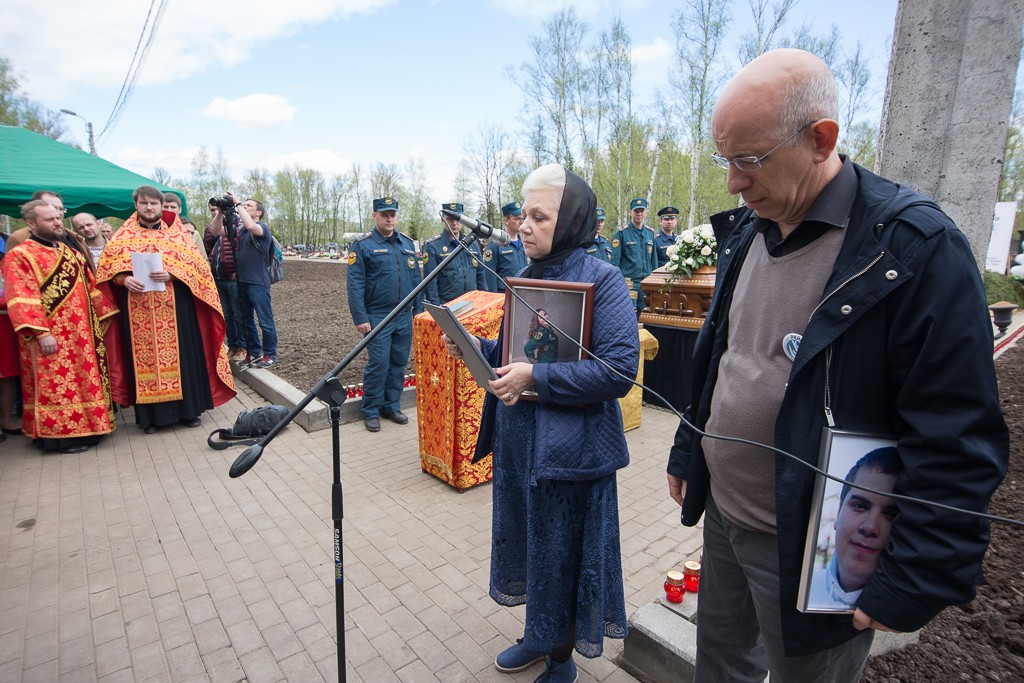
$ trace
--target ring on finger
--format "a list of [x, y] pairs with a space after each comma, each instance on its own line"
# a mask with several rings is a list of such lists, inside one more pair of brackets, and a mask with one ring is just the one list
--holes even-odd
[[506, 401], [512, 401], [514, 397], [512, 393], [507, 393], [506, 396]]

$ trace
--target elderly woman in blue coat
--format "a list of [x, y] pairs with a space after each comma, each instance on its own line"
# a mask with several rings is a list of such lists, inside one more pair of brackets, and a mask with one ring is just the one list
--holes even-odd
[[[639, 343], [634, 308], [620, 270], [585, 253], [596, 232], [596, 197], [585, 181], [558, 164], [539, 167], [528, 176], [522, 188], [524, 221], [519, 233], [531, 262], [520, 277], [595, 283], [589, 358], [575, 362], [513, 363], [500, 367], [501, 341], [477, 340], [499, 377], [489, 383], [475, 460], [494, 450], [494, 476], [490, 596], [502, 606], [526, 605], [524, 637], [496, 656], [495, 667], [502, 672], [519, 672], [544, 659], [547, 668], [537, 681], [560, 683], [578, 679], [572, 649], [589, 658], [601, 656], [604, 637], [624, 638], [627, 632], [620, 556], [616, 472], [629, 463], [618, 398], [627, 394], [639, 364]], [[537, 401], [520, 401], [523, 391], [536, 391]], [[450, 353], [460, 358], [459, 350], [446, 339]]]

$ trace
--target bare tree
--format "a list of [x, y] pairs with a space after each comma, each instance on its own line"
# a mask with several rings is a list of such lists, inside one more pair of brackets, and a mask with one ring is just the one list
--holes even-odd
[[842, 90], [842, 100], [840, 104], [840, 110], [842, 138], [839, 145], [840, 150], [853, 155], [853, 136], [866, 100], [870, 97], [871, 72], [863, 53], [862, 42], [858, 41], [855, 50], [843, 60], [835, 74]]
[[605, 82], [605, 92], [601, 95], [611, 100], [610, 119], [611, 131], [608, 143], [609, 153], [614, 156], [616, 200], [614, 213], [616, 218], [624, 206], [623, 187], [624, 179], [630, 176], [632, 154], [623, 154], [623, 150], [632, 150], [632, 134], [635, 128], [630, 124], [632, 120], [632, 81], [635, 70], [631, 56], [631, 39], [621, 17], [617, 16], [613, 21], [609, 29], [601, 34], [600, 42], [601, 50], [601, 59], [604, 63]]
[[169, 187], [173, 181], [170, 173], [166, 168], [159, 166], [154, 168], [152, 175], [152, 179], [158, 183]]
[[682, 117], [689, 134], [690, 167], [687, 209], [687, 228], [695, 225], [701, 159], [705, 140], [709, 135], [711, 111], [718, 92], [727, 74], [720, 66], [721, 62], [718, 56], [723, 36], [730, 21], [727, 0], [687, 0], [688, 12], [680, 11], [674, 19], [677, 41], [674, 67], [670, 75], [670, 81], [683, 104]]
[[509, 137], [502, 127], [497, 125], [481, 124], [477, 130], [463, 146], [464, 166], [471, 179], [471, 197], [478, 202], [478, 211], [484, 215], [486, 220], [492, 223], [498, 220], [503, 183], [514, 160]]
[[248, 197], [252, 197], [262, 201], [271, 197], [272, 187], [272, 180], [269, 172], [266, 168], [260, 167], [256, 167], [248, 170], [242, 181], [242, 192]]
[[785, 23], [788, 14], [796, 4], [798, 0], [748, 0], [749, 7], [754, 21], [754, 30], [743, 35], [739, 54], [740, 62], [745, 65], [757, 57], [773, 48], [775, 36]]
[[840, 52], [839, 33], [835, 23], [831, 27], [830, 33], [821, 35], [815, 34], [809, 24], [804, 24], [795, 30], [792, 36], [779, 42], [780, 47], [789, 47], [806, 50], [817, 56], [833, 71], [839, 58]]
[[370, 177], [370, 185], [373, 197], [397, 196], [401, 194], [400, 172], [396, 164], [386, 164], [382, 162], [376, 162], [371, 170]]
[[[578, 141], [588, 139], [586, 128], [589, 100], [586, 99], [590, 91], [588, 68], [584, 59], [583, 44], [588, 31], [586, 23], [580, 20], [572, 6], [568, 6], [555, 13], [543, 26], [543, 33], [530, 39], [533, 61], [523, 63], [518, 70], [509, 70], [509, 75], [520, 88], [531, 105], [541, 108], [543, 116], [531, 121], [543, 123], [544, 139], [553, 141], [551, 160], [561, 163], [569, 168], [575, 169], [578, 159], [584, 159], [585, 155], [577, 145]], [[541, 142], [535, 131], [531, 135], [531, 141]]]

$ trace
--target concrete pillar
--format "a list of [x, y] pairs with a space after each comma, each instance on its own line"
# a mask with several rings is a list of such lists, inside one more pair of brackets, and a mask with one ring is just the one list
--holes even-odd
[[1018, 63], [1021, 55], [1024, 0], [899, 0], [880, 131], [876, 171], [883, 176], [912, 187], [935, 199], [962, 229], [970, 241], [979, 269], [984, 265], [993, 216]]

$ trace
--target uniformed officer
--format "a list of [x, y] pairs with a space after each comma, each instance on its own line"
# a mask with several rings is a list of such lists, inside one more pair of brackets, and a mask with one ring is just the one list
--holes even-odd
[[[350, 313], [358, 331], [367, 335], [420, 281], [420, 267], [412, 240], [397, 230], [398, 201], [391, 196], [373, 200], [373, 217], [375, 229], [354, 241], [349, 251], [347, 274], [347, 290]], [[412, 340], [412, 315], [422, 311], [422, 302], [419, 297], [408, 306], [367, 347], [368, 358], [364, 371], [362, 414], [366, 429], [372, 432], [380, 431], [380, 416], [401, 425], [408, 423], [408, 417], [402, 413], [400, 404], [403, 388], [404, 370], [407, 364]]]
[[605, 210], [599, 206], [596, 210], [598, 226], [593, 244], [589, 247], [585, 248], [585, 252], [590, 255], [610, 263], [612, 259], [612, 249], [611, 244], [608, 239], [601, 234], [605, 223]]
[[661, 267], [670, 259], [666, 252], [667, 248], [675, 243], [677, 238], [674, 232], [678, 219], [679, 211], [676, 207], [670, 206], [666, 206], [659, 210], [657, 214], [659, 218], [660, 230], [654, 239], [654, 249], [657, 261], [656, 267]]
[[[518, 237], [519, 227], [523, 221], [521, 201], [513, 201], [501, 207], [505, 231], [514, 239], [506, 246], [495, 243], [489, 244], [483, 251], [483, 256], [486, 266], [497, 273], [502, 279], [515, 276], [527, 266], [527, 258], [521, 241]], [[488, 291], [497, 292], [505, 292], [504, 282], [485, 268], [488, 285]]]
[[[481, 264], [483, 256], [480, 247], [475, 241], [442, 271], [438, 277], [426, 286], [426, 299], [436, 305], [444, 304], [470, 291], [478, 290], [488, 291], [486, 272]], [[423, 246], [423, 277], [426, 278], [458, 245], [461, 228], [458, 220], [442, 215], [443, 230], [441, 234], [425, 242]], [[463, 204], [453, 202], [440, 205], [444, 209], [463, 214]]]
[[648, 204], [645, 198], [639, 197], [632, 200], [630, 204], [631, 214], [631, 222], [616, 231], [612, 241], [612, 264], [618, 266], [625, 277], [630, 280], [631, 296], [634, 300], [638, 314], [644, 307], [644, 297], [641, 287], [641, 281], [649, 275], [656, 266], [653, 244], [654, 235], [653, 230], [644, 223], [647, 213]]
[[547, 363], [558, 362], [558, 345], [559, 341], [557, 335], [549, 325], [546, 309], [537, 309], [532, 333], [524, 345], [524, 353], [530, 363]]

